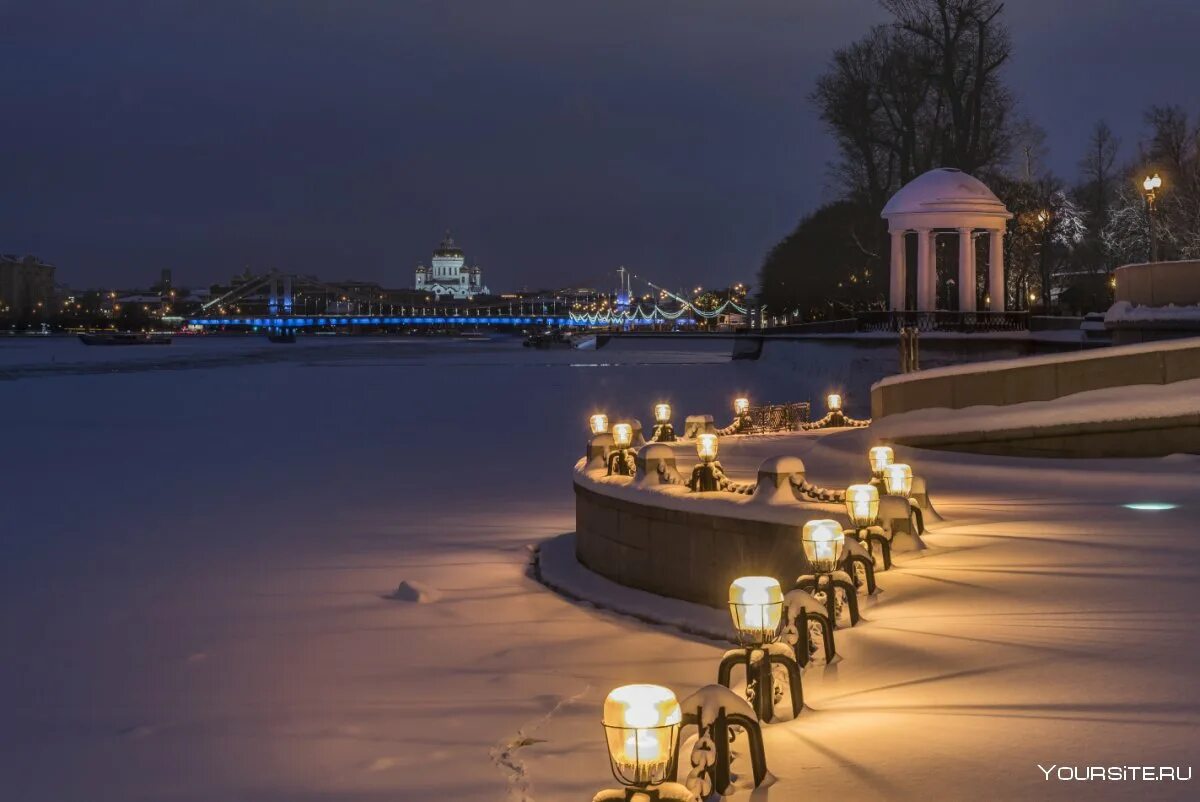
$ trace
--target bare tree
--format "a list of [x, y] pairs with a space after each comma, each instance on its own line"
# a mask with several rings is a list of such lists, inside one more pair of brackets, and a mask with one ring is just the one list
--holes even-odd
[[945, 166], [976, 172], [997, 170], [1003, 163], [1010, 147], [1012, 98], [1000, 80], [1000, 71], [1012, 52], [1008, 32], [999, 18], [1004, 5], [994, 0], [880, 0], [894, 18], [892, 24], [874, 27], [862, 40], [836, 52], [828, 71], [819, 78], [812, 99], [837, 140], [841, 154], [838, 170], [861, 198], [878, 207], [901, 185], [932, 167]]

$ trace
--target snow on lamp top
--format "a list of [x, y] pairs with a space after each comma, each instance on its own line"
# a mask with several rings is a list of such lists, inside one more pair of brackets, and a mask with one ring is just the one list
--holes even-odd
[[745, 397], [739, 397], [734, 400], [734, 410], [735, 414], [740, 416], [748, 413], [750, 404], [749, 399]]
[[848, 517], [855, 526], [861, 528], [873, 525], [878, 517], [880, 503], [878, 490], [874, 485], [866, 484], [856, 484], [848, 487], [846, 493], [846, 509]]
[[673, 692], [666, 687], [650, 684], [633, 684], [619, 687], [611, 691], [604, 702], [602, 723], [605, 729], [612, 770], [617, 779], [627, 785], [641, 786], [658, 784], [665, 781], [674, 756], [677, 737], [682, 718], [680, 707]]
[[697, 436], [696, 445], [697, 454], [701, 461], [707, 464], [715, 460], [718, 454], [719, 447], [718, 442], [718, 435], [711, 433], [705, 433]]
[[869, 460], [873, 474], [878, 477], [882, 477], [886, 468], [894, 461], [894, 456], [892, 448], [885, 446], [879, 446], [869, 449]]
[[615, 448], [628, 448], [632, 442], [632, 426], [627, 423], [618, 423], [612, 427], [612, 435]]
[[783, 598], [780, 583], [774, 578], [762, 576], [748, 576], [736, 579], [729, 587], [729, 603], [731, 615], [740, 640], [749, 644], [762, 644], [773, 642], [778, 638], [780, 621], [782, 616]]
[[595, 414], [590, 417], [590, 427], [593, 434], [600, 434], [608, 431], [608, 418], [606, 414]]
[[907, 497], [911, 494], [912, 480], [912, 471], [909, 465], [901, 463], [893, 463], [886, 468], [884, 476], [887, 494]]
[[842, 398], [840, 394], [836, 393], [827, 394], [827, 410], [831, 412], [836, 411], [840, 411], [842, 406]]
[[671, 415], [671, 408], [669, 404], [665, 403], [659, 403], [654, 406], [654, 415], [657, 423], [666, 423], [670, 421]]
[[819, 519], [805, 522], [802, 533], [802, 542], [805, 554], [814, 571], [818, 573], [830, 573], [834, 571], [841, 556], [845, 537], [840, 524], [836, 521], [829, 519]]

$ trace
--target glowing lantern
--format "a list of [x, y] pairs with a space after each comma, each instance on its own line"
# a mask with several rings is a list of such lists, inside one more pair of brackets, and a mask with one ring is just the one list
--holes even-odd
[[604, 414], [595, 414], [590, 417], [590, 427], [593, 435], [604, 433], [608, 431], [608, 417]]
[[893, 463], [887, 467], [884, 476], [887, 494], [907, 497], [911, 494], [912, 480], [912, 472], [909, 465], [901, 463]]
[[806, 556], [814, 571], [826, 574], [833, 572], [839, 562], [844, 544], [844, 535], [841, 525], [836, 521], [828, 519], [811, 520], [804, 524], [802, 535], [802, 543]]
[[827, 409], [831, 412], [840, 411], [842, 406], [842, 398], [840, 394], [832, 393], [827, 396]]
[[887, 467], [892, 464], [894, 457], [893, 451], [890, 447], [884, 446], [878, 446], [869, 449], [869, 460], [872, 472], [877, 477], [882, 478]]
[[773, 578], [760, 576], [749, 576], [736, 579], [729, 588], [729, 605], [734, 626], [742, 643], [758, 645], [773, 642], [778, 639], [783, 603], [783, 598], [780, 583]]
[[713, 462], [716, 458], [718, 453], [718, 435], [710, 433], [697, 435], [696, 448], [699, 459], [706, 464]]
[[847, 488], [846, 495], [846, 508], [847, 514], [854, 526], [861, 529], [874, 525], [878, 517], [880, 503], [878, 490], [874, 485], [866, 484], [856, 484]]
[[739, 397], [734, 400], [734, 411], [736, 416], [743, 416], [748, 414], [750, 405], [748, 397]]
[[669, 404], [665, 403], [659, 403], [654, 406], [654, 413], [656, 422], [660, 424], [664, 424], [669, 422], [671, 418], [671, 408]]
[[612, 427], [612, 434], [614, 446], [619, 449], [624, 449], [629, 447], [632, 442], [632, 425], [625, 423], [618, 423]]
[[673, 692], [665, 687], [648, 684], [633, 684], [619, 687], [610, 692], [604, 703], [603, 720], [613, 775], [624, 785], [641, 787], [660, 784], [670, 779], [682, 717], [679, 705]]

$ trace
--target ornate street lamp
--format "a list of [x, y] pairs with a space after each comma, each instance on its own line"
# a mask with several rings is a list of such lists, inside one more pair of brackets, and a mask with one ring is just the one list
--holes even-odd
[[843, 396], [839, 393], [830, 393], [825, 397], [827, 412], [821, 419], [804, 424], [799, 428], [806, 430], [845, 427], [864, 427], [870, 424], [870, 419], [860, 420], [851, 418], [843, 412]]
[[[874, 551], [877, 546], [881, 552], [881, 561], [885, 569], [891, 566], [890, 544], [879, 521], [880, 500], [878, 489], [874, 484], [856, 484], [848, 487], [846, 493], [846, 513], [853, 527], [844, 531], [853, 540], [848, 543], [847, 563], [853, 577], [857, 579], [856, 565], [862, 565], [868, 592], [873, 593], [875, 589], [874, 565]], [[859, 549], [849, 548], [851, 543], [866, 544], [865, 559], [861, 559]]]
[[888, 495], [902, 497], [909, 501], [910, 514], [915, 520], [915, 534], [919, 535], [924, 532], [923, 513], [920, 505], [917, 500], [913, 498], [913, 474], [910, 466], [902, 463], [894, 463], [886, 469], [884, 477], [884, 486]]
[[608, 419], [606, 414], [594, 414], [588, 419], [591, 433], [586, 450], [588, 468], [597, 468], [606, 466], [609, 456], [612, 451], [614, 443], [611, 435], [608, 431]]
[[1157, 240], [1155, 223], [1157, 194], [1162, 185], [1162, 179], [1156, 171], [1152, 176], [1148, 176], [1144, 179], [1143, 184], [1147, 205], [1147, 210], [1150, 241], [1148, 261], [1152, 262], [1157, 260]]
[[654, 406], [654, 415], [656, 423], [653, 431], [651, 440], [655, 442], [674, 442], [676, 438], [673, 427], [671, 423], [671, 407], [668, 403], [660, 402]]
[[633, 427], [627, 423], [618, 423], [612, 427], [613, 449], [608, 458], [608, 475], [614, 474], [628, 476], [634, 475], [636, 468], [633, 452], [630, 447], [633, 439]]
[[887, 467], [893, 463], [894, 459], [893, 449], [887, 446], [876, 446], [869, 449], [869, 461], [873, 478], [875, 481], [882, 482]]
[[901, 463], [893, 463], [886, 468], [884, 475], [884, 481], [886, 492], [890, 495], [902, 496], [906, 498], [911, 494], [912, 480], [912, 471], [909, 465]]
[[734, 665], [743, 665], [746, 673], [746, 693], [760, 721], [767, 723], [773, 720], [776, 691], [772, 665], [782, 665], [787, 673], [793, 716], [798, 716], [804, 706], [800, 670], [791, 646], [778, 642], [782, 629], [784, 601], [781, 586], [773, 577], [749, 576], [736, 579], [729, 587], [729, 607], [740, 648], [725, 652], [718, 671], [718, 683], [729, 688]]
[[719, 465], [716, 461], [719, 449], [719, 442], [717, 434], [705, 433], [697, 436], [696, 441], [697, 455], [701, 462], [694, 468], [689, 486], [692, 490], [700, 492], [711, 492], [719, 489], [719, 479], [722, 473]]
[[800, 577], [797, 582], [797, 587], [807, 591], [815, 597], [823, 597], [828, 617], [832, 625], [836, 627], [838, 604], [838, 589], [842, 591], [853, 626], [859, 619], [856, 589], [849, 575], [838, 569], [845, 543], [845, 535], [840, 524], [832, 519], [819, 519], [805, 522], [802, 532], [802, 545], [808, 562], [813, 572]]
[[673, 691], [661, 686], [648, 684], [633, 684], [619, 687], [611, 691], [604, 702], [602, 723], [605, 732], [612, 774], [625, 787], [620, 791], [607, 791], [595, 796], [596, 800], [658, 801], [691, 799], [690, 792], [673, 781], [676, 771], [679, 732], [682, 720], [681, 710]]

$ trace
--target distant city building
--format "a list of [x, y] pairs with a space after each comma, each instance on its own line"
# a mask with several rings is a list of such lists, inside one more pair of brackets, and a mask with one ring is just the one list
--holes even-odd
[[20, 257], [8, 254], [0, 254], [0, 312], [19, 317], [34, 314], [50, 306], [55, 297], [54, 266], [32, 256]]
[[482, 269], [477, 266], [466, 267], [462, 250], [456, 246], [448, 231], [439, 247], [434, 251], [430, 268], [419, 264], [415, 272], [415, 290], [437, 296], [447, 296], [457, 299], [468, 299], [476, 295], [487, 295], [491, 292], [482, 282]]

